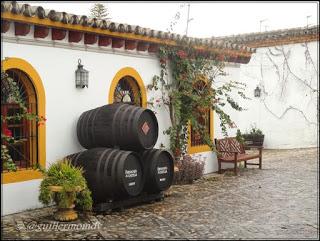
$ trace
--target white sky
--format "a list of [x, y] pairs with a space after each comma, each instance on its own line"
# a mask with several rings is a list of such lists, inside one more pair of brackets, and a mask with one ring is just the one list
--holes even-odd
[[[271, 30], [287, 28], [302, 27], [307, 25], [307, 15], [309, 24], [319, 24], [318, 6], [318, 2], [250, 2], [190, 2], [190, 18], [194, 18], [189, 24], [188, 36], [197, 37], [205, 37], [231, 35], [241, 33], [260, 32], [260, 20], [268, 19], [262, 23], [262, 30]], [[187, 2], [122, 2], [101, 1], [100, 3], [104, 3], [108, 9], [112, 21], [116, 22], [133, 24], [157, 30], [167, 31], [177, 12], [181, 11], [181, 17], [172, 31], [181, 34], [185, 34], [187, 14]], [[34, 2], [20, 2], [37, 6], [41, 5], [46, 9], [53, 9], [57, 11], [63, 11], [80, 15], [90, 15], [89, 10], [94, 2], [40, 2], [42, 1]]]

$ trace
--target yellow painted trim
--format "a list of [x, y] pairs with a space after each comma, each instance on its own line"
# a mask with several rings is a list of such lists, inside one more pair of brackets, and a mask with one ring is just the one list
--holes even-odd
[[[32, 82], [34, 86], [37, 96], [37, 101], [38, 115], [46, 117], [45, 108], [46, 101], [45, 94], [45, 90], [40, 77], [36, 70], [35, 70], [31, 64], [24, 60], [19, 58], [9, 57], [11, 58], [5, 58], [1, 63], [3, 70], [5, 71], [9, 69], [18, 69], [26, 73]], [[38, 171], [34, 170], [19, 170], [15, 172], [2, 173], [2, 182], [3, 184], [16, 182], [20, 182], [30, 180], [42, 178], [42, 174]], [[46, 123], [38, 127], [38, 158], [40, 166], [45, 168], [46, 160]]]
[[[208, 145], [192, 146], [191, 145], [191, 125], [189, 122], [188, 127], [188, 152], [189, 154], [193, 154], [202, 152], [206, 152], [211, 151], [211, 149]], [[210, 111], [210, 136], [212, 141], [214, 137], [213, 136], [214, 131], [213, 128], [213, 112], [211, 108]]]
[[32, 180], [37, 179], [41, 179], [43, 176], [41, 172], [34, 170], [19, 170], [15, 172], [12, 172], [2, 173], [2, 182], [0, 183], [4, 184], [20, 182]]
[[114, 95], [115, 89], [120, 79], [126, 76], [129, 76], [135, 79], [140, 89], [141, 95], [142, 107], [146, 108], [147, 106], [147, 98], [146, 89], [143, 81], [141, 77], [138, 72], [134, 69], [130, 67], [126, 67], [121, 69], [116, 73], [116, 74], [111, 83], [109, 90], [109, 96], [108, 103], [111, 104], [114, 102]]
[[[173, 40], [163, 39], [152, 37], [134, 34], [135, 33], [126, 33], [112, 32], [107, 29], [96, 28], [85, 26], [79, 25], [65, 24], [61, 22], [54, 22], [49, 19], [45, 18], [46, 19], [41, 19], [35, 16], [31, 17], [27, 17], [23, 15], [18, 14], [14, 14], [10, 12], [1, 13], [1, 19], [32, 24], [45, 26], [64, 29], [69, 30], [93, 33], [110, 36], [111, 37], [123, 38], [132, 40], [143, 41], [160, 44], [164, 44], [174, 46], [178, 46], [177, 42]], [[207, 47], [201, 46], [194, 47], [199, 50], [203, 50], [233, 55], [234, 54], [249, 57], [253, 54], [244, 50], [234, 50], [214, 48]]]
[[21, 22], [33, 24], [45, 26], [65, 29], [86, 32], [95, 33], [119, 38], [120, 37], [133, 40], [147, 41], [149, 42], [167, 44], [175, 44], [175, 41], [171, 40], [164, 40], [157, 38], [146, 36], [139, 35], [132, 33], [126, 33], [112, 32], [107, 29], [95, 28], [87, 26], [79, 25], [67, 24], [60, 22], [54, 22], [47, 18], [41, 19], [35, 16], [31, 17], [27, 17], [23, 15], [14, 14], [9, 12], [1, 13], [1, 18], [8, 20]]

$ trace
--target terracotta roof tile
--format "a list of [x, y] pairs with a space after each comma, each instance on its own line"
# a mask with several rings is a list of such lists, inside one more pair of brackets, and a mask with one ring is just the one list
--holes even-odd
[[179, 34], [164, 32], [133, 25], [108, 21], [104, 20], [99, 20], [95, 18], [89, 18], [84, 15], [80, 15], [72, 14], [64, 12], [58, 12], [52, 9], [48, 10], [40, 6], [31, 6], [28, 4], [20, 4], [15, 1], [1, 1], [1, 12], [10, 12], [14, 14], [22, 15], [28, 17], [32, 17], [36, 16], [40, 19], [45, 19], [47, 18], [55, 22], [60, 22], [66, 24], [89, 26], [95, 28], [107, 29], [113, 32], [126, 33], [135, 33], [133, 34], [163, 39], [173, 40], [178, 41], [184, 39], [192, 43], [196, 43], [204, 46], [213, 47], [224, 48], [230, 50], [242, 50], [251, 53], [255, 52], [255, 48], [246, 47], [238, 43], [239, 41], [232, 38], [226, 37], [208, 39], [194, 38], [179, 35]]
[[216, 40], [229, 41], [235, 44], [249, 45], [255, 45], [259, 46], [259, 41], [263, 45], [275, 43], [278, 41], [282, 41], [287, 38], [287, 42], [294, 41], [298, 42], [300, 38], [301, 42], [306, 41], [306, 37], [311, 36], [310, 41], [315, 40], [315, 39], [319, 40], [319, 25], [315, 25], [315, 26], [292, 28], [276, 30], [263, 32], [257, 32], [242, 34], [226, 36], [217, 37], [213, 37], [210, 39]]

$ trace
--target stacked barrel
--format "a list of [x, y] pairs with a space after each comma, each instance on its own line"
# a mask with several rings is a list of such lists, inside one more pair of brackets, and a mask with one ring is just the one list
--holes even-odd
[[167, 189], [171, 186], [173, 179], [173, 171], [174, 167], [172, 155], [168, 151], [159, 149], [153, 149], [158, 137], [158, 123], [155, 114], [151, 110], [123, 103], [117, 103], [106, 105], [84, 112], [80, 117], [77, 124], [77, 134], [80, 144], [88, 150], [67, 156], [74, 165], [82, 167], [95, 204], [107, 202], [111, 200], [121, 200], [137, 196], [141, 194], [152, 194], [161, 192]]

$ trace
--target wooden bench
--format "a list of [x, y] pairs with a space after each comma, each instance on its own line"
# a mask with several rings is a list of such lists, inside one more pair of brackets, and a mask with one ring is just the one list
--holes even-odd
[[[230, 163], [234, 163], [234, 173], [237, 174], [237, 163], [240, 162], [244, 161], [244, 167], [247, 167], [247, 165], [258, 165], [260, 170], [262, 167], [262, 151], [263, 147], [261, 146], [245, 146], [238, 142], [235, 137], [227, 137], [229, 138], [219, 139], [215, 139], [215, 141], [217, 152], [218, 163], [219, 169], [219, 173], [221, 173], [221, 166], [222, 162]], [[256, 148], [260, 151], [259, 152], [255, 154], [247, 154], [244, 149], [249, 149], [253, 148]], [[252, 159], [256, 159], [258, 158], [259, 159], [259, 163], [247, 163], [247, 161]]]

